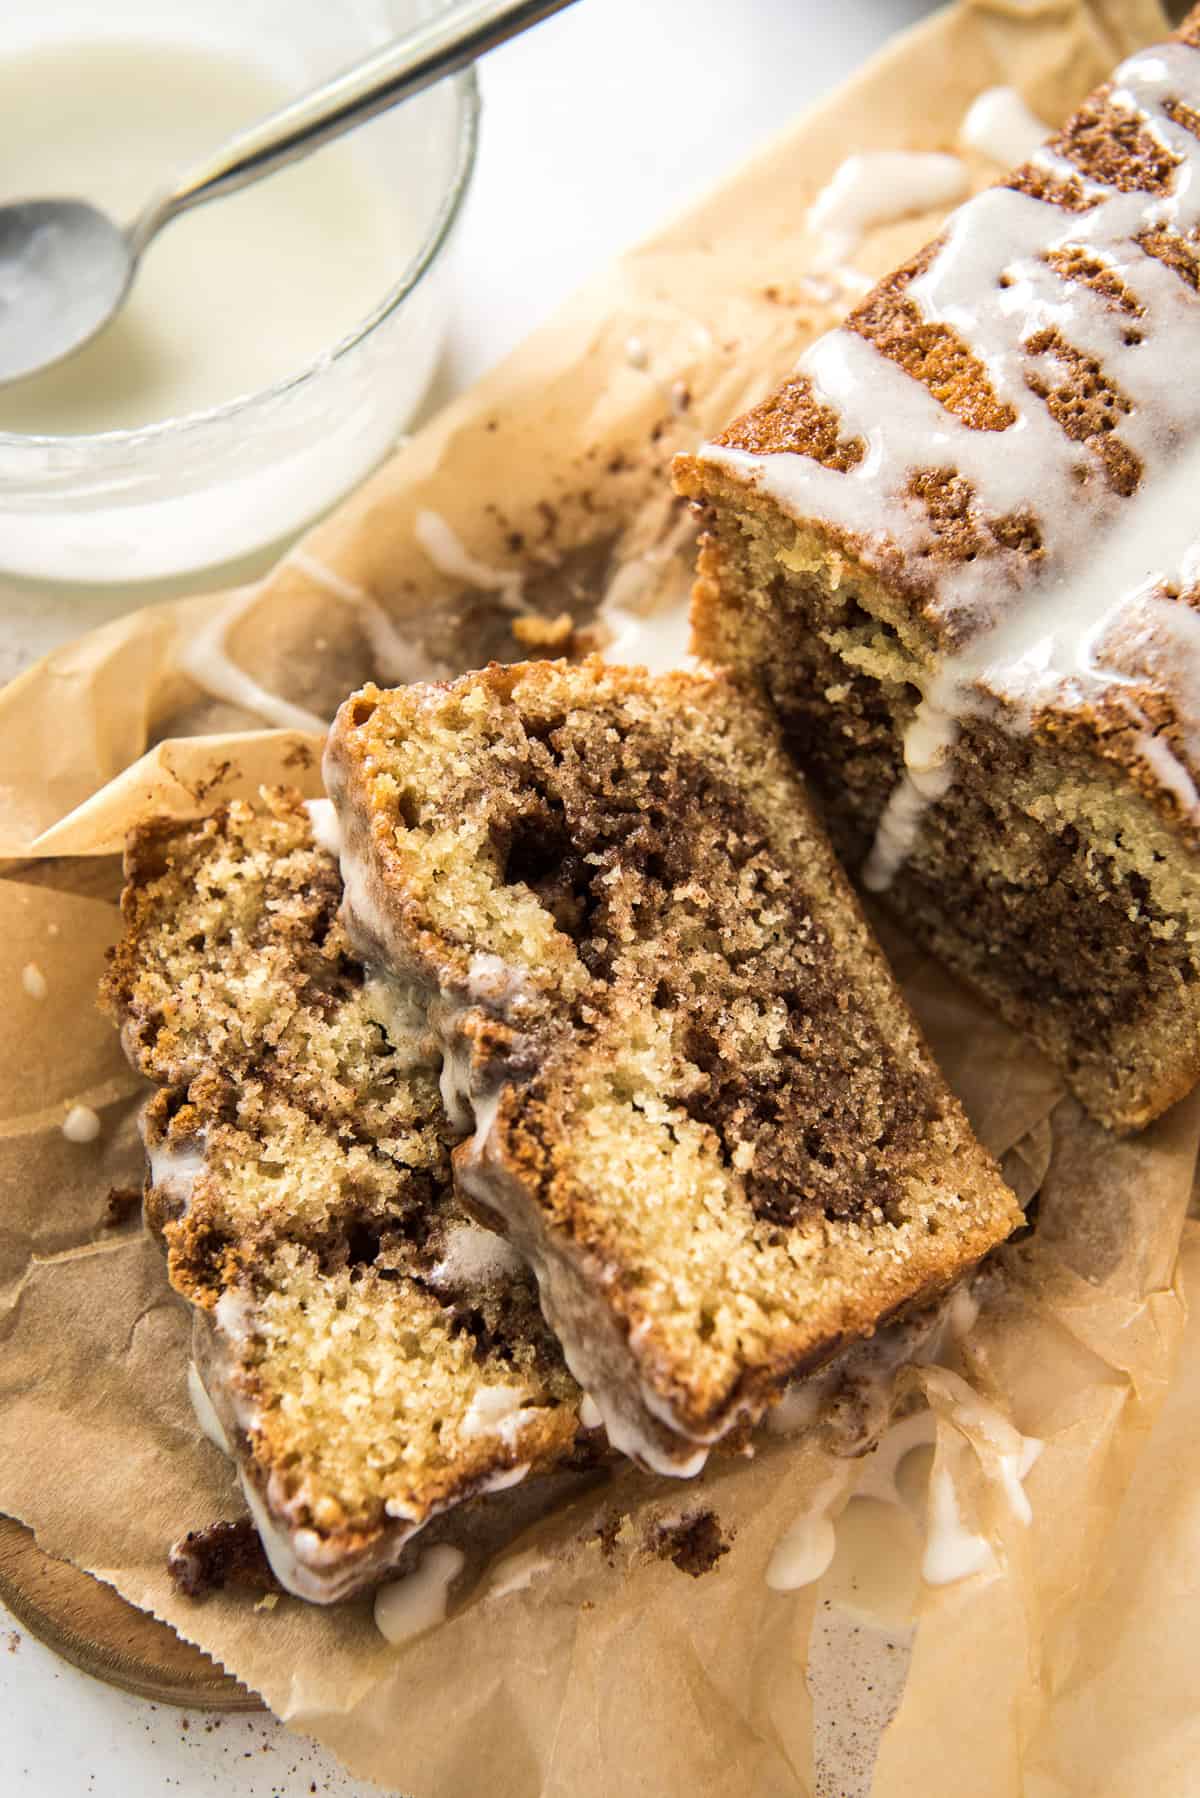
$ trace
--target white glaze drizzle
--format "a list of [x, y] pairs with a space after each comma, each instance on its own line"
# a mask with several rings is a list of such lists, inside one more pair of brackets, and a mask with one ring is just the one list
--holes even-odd
[[588, 1392], [584, 1392], [581, 1399], [579, 1410], [579, 1417], [581, 1426], [589, 1431], [603, 1427], [603, 1416], [595, 1401]]
[[528, 1392], [514, 1385], [480, 1386], [474, 1393], [460, 1426], [460, 1433], [467, 1438], [493, 1434], [510, 1447], [519, 1436], [521, 1430], [536, 1414], [536, 1408], [526, 1406]]
[[686, 600], [642, 614], [613, 605], [598, 615], [613, 633], [601, 650], [605, 660], [615, 665], [643, 666], [652, 674], [693, 667], [696, 661], [689, 653], [690, 630], [688, 605]]
[[364, 589], [357, 583], [351, 581], [331, 568], [308, 550], [300, 546], [292, 546], [283, 559], [284, 563], [294, 567], [318, 585], [335, 596], [354, 604], [360, 603], [365, 596]]
[[962, 199], [969, 189], [969, 171], [959, 157], [943, 153], [885, 150], [854, 154], [844, 159], [808, 210], [807, 227], [825, 240], [824, 262], [841, 265], [855, 251], [865, 233], [876, 226], [922, 212], [948, 206]]
[[[938, 1425], [934, 1411], [925, 1407], [890, 1426], [869, 1455], [834, 1470], [818, 1488], [810, 1504], [777, 1544], [767, 1567], [767, 1584], [777, 1591], [792, 1590], [821, 1578], [832, 1563], [838, 1539], [833, 1512], [851, 1484], [853, 1500], [865, 1499], [906, 1509], [908, 1503], [896, 1480], [901, 1465], [914, 1450], [934, 1444]], [[1016, 1431], [1003, 1416], [954, 1374], [940, 1374], [953, 1394], [952, 1420], [958, 1428], [981, 1435], [990, 1454], [980, 1464], [984, 1474], [997, 1480], [1016, 1519], [1027, 1526], [1033, 1516], [1023, 1481], [1039, 1457], [1043, 1444]], [[952, 1584], [995, 1567], [995, 1553], [987, 1539], [964, 1525], [951, 1470], [943, 1466], [931, 1473], [926, 1510], [922, 1577], [930, 1585]]]
[[433, 1072], [437, 1065], [436, 1049], [426, 1021], [424, 1007], [411, 983], [368, 966], [362, 992], [364, 1008], [385, 1033], [392, 1053], [394, 1070], [398, 1075], [418, 1071]]
[[843, 1393], [848, 1397], [854, 1422], [847, 1432], [845, 1423], [836, 1432], [851, 1445], [845, 1452], [862, 1454], [875, 1434], [886, 1426], [891, 1411], [896, 1374], [903, 1365], [936, 1357], [945, 1328], [947, 1305], [918, 1317], [884, 1324], [869, 1338], [850, 1345], [826, 1365], [791, 1382], [766, 1418], [769, 1432], [789, 1437], [831, 1418]]
[[445, 669], [403, 635], [387, 611], [361, 586], [330, 568], [308, 550], [295, 546], [284, 559], [316, 584], [355, 609], [371, 649], [377, 672], [388, 682], [403, 684], [438, 677]]
[[[993, 1566], [996, 1557], [987, 1539], [967, 1529], [962, 1520], [953, 1479], [947, 1468], [937, 1469], [930, 1477], [924, 1522], [926, 1535], [921, 1575], [929, 1585], [952, 1584]], [[881, 1504], [905, 1508], [908, 1504], [896, 1481], [900, 1466], [915, 1449], [932, 1445], [936, 1439], [936, 1416], [927, 1408], [914, 1413], [889, 1428], [871, 1454], [863, 1460], [852, 1498], [873, 1500]], [[1027, 1507], [1022, 1487], [1017, 1487]]]
[[294, 704], [269, 690], [232, 659], [227, 648], [229, 633], [260, 597], [258, 585], [238, 590], [204, 622], [174, 645], [174, 665], [212, 697], [238, 707], [274, 727], [324, 735], [328, 722], [306, 708]]
[[219, 1450], [228, 1457], [233, 1458], [233, 1449], [194, 1360], [188, 1362], [187, 1387], [195, 1418], [202, 1434]]
[[978, 1320], [981, 1308], [979, 1300], [973, 1291], [969, 1279], [954, 1288], [946, 1304], [946, 1317], [948, 1332], [954, 1340], [961, 1343], [971, 1334]]
[[[827, 1369], [793, 1383], [767, 1420], [771, 1432], [792, 1436], [824, 1419], [841, 1382], [849, 1377], [869, 1412], [889, 1400], [897, 1367], [906, 1363], [930, 1369], [926, 1376], [949, 1402], [949, 1420], [970, 1442], [984, 1477], [997, 1483], [1016, 1521], [1026, 1526], [1033, 1517], [1024, 1481], [1044, 1449], [1040, 1440], [1022, 1435], [996, 1408], [950, 1368], [938, 1363], [973, 1332], [981, 1307], [967, 1280], [947, 1297], [921, 1339], [914, 1343], [902, 1325], [885, 1326], [871, 1344], [841, 1357]], [[927, 1406], [889, 1425], [867, 1452], [842, 1465], [851, 1470], [840, 1487], [834, 1474], [778, 1545], [767, 1572], [768, 1584], [783, 1591], [821, 1578], [833, 1560], [837, 1535], [831, 1512], [848, 1485], [851, 1497], [907, 1509], [917, 1518], [915, 1495], [902, 1493], [897, 1477], [902, 1464], [915, 1449], [936, 1443], [937, 1415]], [[943, 1468], [936, 1483], [931, 1480], [924, 1516], [926, 1543], [923, 1576], [930, 1584], [949, 1584], [995, 1565], [991, 1545], [963, 1525], [951, 1473]]]
[[341, 856], [341, 830], [335, 809], [331, 801], [326, 798], [307, 800], [304, 807], [308, 813], [313, 840], [317, 847], [336, 860]]
[[1051, 133], [1051, 129], [1032, 112], [1016, 89], [1010, 86], [993, 86], [980, 93], [969, 108], [960, 127], [959, 142], [1003, 166], [1017, 165], [1031, 158]]
[[354, 1577], [333, 1565], [326, 1573], [320, 1566], [323, 1544], [317, 1533], [307, 1528], [290, 1530], [278, 1524], [245, 1468], [239, 1468], [239, 1483], [271, 1569], [279, 1583], [290, 1593], [309, 1602], [323, 1604], [337, 1602]]
[[499, 955], [488, 951], [474, 951], [470, 957], [467, 973], [467, 992], [472, 1003], [505, 1008], [509, 1011], [518, 1010], [532, 999], [533, 993], [528, 975], [524, 970], [511, 964]]
[[976, 1450], [985, 1473], [999, 1484], [1014, 1515], [1023, 1525], [1032, 1520], [1032, 1510], [1023, 1482], [1040, 1457], [1044, 1447], [1041, 1439], [1022, 1435], [995, 1406], [986, 1400], [958, 1375], [941, 1369], [937, 1376], [940, 1385], [952, 1398], [951, 1420], [971, 1440], [981, 1438], [986, 1452], [980, 1456], [977, 1443]]
[[640, 551], [623, 555], [609, 581], [596, 613], [596, 624], [609, 634], [600, 651], [610, 664], [644, 666], [653, 674], [695, 666], [695, 660], [689, 653], [689, 619], [691, 590], [694, 578], [695, 520], [685, 510], [672, 518], [670, 512], [657, 540]]
[[897, 1475], [901, 1464], [914, 1449], [932, 1445], [936, 1438], [936, 1416], [927, 1406], [912, 1413], [887, 1429], [873, 1450], [861, 1459], [859, 1476], [854, 1489], [855, 1498], [870, 1498], [882, 1503], [901, 1505], [905, 1502], [897, 1484]]
[[[1151, 677], [1174, 693], [1181, 718], [1200, 721], [1200, 662], [1171, 652], [1196, 635], [1196, 620], [1160, 594], [1165, 583], [1187, 586], [1200, 572], [1194, 496], [1200, 477], [1200, 388], [1179, 376], [1193, 345], [1200, 346], [1200, 300], [1184, 281], [1134, 241], [1145, 228], [1166, 228], [1182, 239], [1200, 223], [1200, 145], [1165, 109], [1171, 99], [1200, 103], [1200, 54], [1173, 42], [1142, 53], [1120, 66], [1110, 104], [1136, 114], [1142, 128], [1182, 158], [1167, 195], [1119, 191], [1084, 179], [1068, 161], [1043, 148], [1032, 161], [1052, 178], [1076, 181], [1094, 204], [1071, 214], [1008, 188], [988, 189], [951, 217], [939, 254], [907, 290], [925, 319], [949, 325], [984, 364], [997, 399], [1013, 408], [1017, 420], [1002, 431], [972, 430], [857, 333], [838, 329], [817, 342], [800, 362], [819, 398], [839, 415], [842, 435], [862, 438], [867, 454], [845, 474], [792, 452], [760, 456], [709, 444], [700, 455], [735, 472], [798, 517], [815, 517], [856, 537], [865, 563], [890, 550], [916, 559], [930, 537], [927, 515], [907, 489], [914, 467], [956, 469], [973, 487], [978, 505], [994, 518], [1036, 506], [1045, 552], [1037, 572], [998, 553], [956, 564], [944, 572], [928, 611], [936, 623], [954, 622], [965, 641], [935, 669], [911, 673], [923, 694], [904, 744], [906, 772], [887, 808], [864, 877], [868, 885], [885, 888], [913, 848], [925, 809], [949, 789], [960, 719], [1003, 709], [1006, 725], [1021, 730], [1040, 704], [1075, 705], [1130, 689], [1156, 655]], [[1133, 406], [1119, 421], [1119, 437], [1141, 460], [1144, 478], [1128, 499], [1107, 489], [1092, 451], [1070, 442], [1026, 382], [1031, 373], [1057, 379], [1062, 365], [1028, 350], [1031, 337], [1055, 329], [1067, 344], [1097, 360]], [[1076, 247], [1101, 260], [1134, 292], [1146, 312], [1132, 321], [1082, 282], [1063, 279], [1046, 260], [1047, 252]], [[1191, 769], [1148, 723], [1138, 741], [1151, 771], [1200, 819]], [[1142, 341], [1125, 341], [1132, 322]]]
[[475, 1224], [454, 1224], [446, 1232], [441, 1255], [428, 1276], [434, 1285], [451, 1290], [466, 1289], [480, 1286], [495, 1280], [511, 1280], [523, 1265], [517, 1253], [503, 1236]]
[[786, 1436], [798, 1433], [816, 1422], [821, 1412], [823, 1399], [828, 1388], [821, 1373], [794, 1381], [789, 1385], [776, 1405], [766, 1415], [766, 1428], [770, 1433]]
[[[1027, 1526], [1032, 1520], [1032, 1509], [1023, 1483], [1045, 1446], [1038, 1439], [1022, 1436], [997, 1410], [954, 1374], [940, 1374], [938, 1378], [949, 1383], [955, 1395], [951, 1421], [972, 1439], [971, 1432], [982, 1438], [988, 1454], [979, 1461], [985, 1476], [996, 1480], [1017, 1522]], [[968, 1530], [962, 1522], [952, 1475], [944, 1466], [931, 1476], [926, 1517], [926, 1546], [922, 1574], [929, 1584], [950, 1584], [992, 1566], [995, 1556], [986, 1539]], [[864, 1464], [854, 1495], [901, 1506], [905, 1501], [895, 1479], [902, 1461], [917, 1447], [934, 1443], [936, 1435], [935, 1413], [924, 1408], [891, 1427]]]
[[390, 1644], [397, 1645], [427, 1631], [445, 1619], [450, 1585], [462, 1570], [465, 1560], [462, 1550], [444, 1542], [425, 1549], [415, 1571], [380, 1588], [374, 1600], [374, 1620], [378, 1629]]
[[452, 1129], [463, 1134], [472, 1132], [474, 1116], [471, 1098], [471, 1054], [469, 1044], [456, 1037], [445, 1044], [439, 1079], [439, 1088], [442, 1105]]
[[235, 1287], [227, 1287], [222, 1292], [214, 1309], [214, 1318], [218, 1328], [233, 1344], [239, 1346], [244, 1344], [254, 1335], [254, 1304], [248, 1293]]
[[484, 563], [471, 554], [442, 515], [432, 510], [420, 510], [415, 517], [413, 536], [438, 571], [475, 589], [496, 593], [501, 605], [518, 612], [523, 604], [523, 574], [518, 570], [502, 570]]
[[963, 1522], [952, 1477], [947, 1467], [935, 1468], [930, 1479], [926, 1545], [922, 1563], [922, 1577], [930, 1586], [956, 1583], [995, 1566], [995, 1556], [986, 1538], [969, 1530]]
[[61, 1126], [61, 1133], [68, 1141], [77, 1144], [86, 1144], [94, 1141], [99, 1137], [101, 1129], [101, 1119], [93, 1108], [82, 1104], [74, 1104], [68, 1111]]
[[526, 1589], [537, 1579], [552, 1569], [554, 1563], [551, 1558], [534, 1549], [528, 1549], [503, 1558], [494, 1568], [488, 1588], [484, 1595], [487, 1600], [495, 1600]]
[[778, 1541], [768, 1562], [765, 1576], [767, 1585], [773, 1590], [781, 1592], [791, 1591], [820, 1580], [832, 1562], [836, 1548], [836, 1532], [832, 1511], [846, 1490], [851, 1478], [850, 1463], [844, 1463], [831, 1472], [817, 1488], [808, 1507]]
[[509, 1489], [520, 1483], [528, 1476], [532, 1464], [527, 1462], [500, 1469], [485, 1477], [475, 1489], [477, 1494], [492, 1493]]
[[36, 1001], [42, 1001], [47, 997], [48, 985], [44, 974], [37, 963], [31, 961], [25, 965], [22, 971], [22, 987], [27, 996]]
[[[260, 597], [261, 589], [257, 584], [234, 591], [226, 603], [173, 646], [173, 664], [212, 697], [245, 710], [271, 727], [325, 735], [329, 720], [272, 692], [232, 658], [228, 650], [229, 634]], [[286, 560], [356, 611], [380, 677], [400, 685], [439, 676], [445, 670], [403, 635], [388, 614], [366, 591], [327, 569], [307, 552], [294, 549]]]
[[164, 1144], [147, 1145], [146, 1150], [152, 1186], [168, 1195], [182, 1206], [185, 1212], [190, 1203], [195, 1183], [205, 1168], [205, 1151], [202, 1138], [196, 1146], [186, 1149], [177, 1149]]

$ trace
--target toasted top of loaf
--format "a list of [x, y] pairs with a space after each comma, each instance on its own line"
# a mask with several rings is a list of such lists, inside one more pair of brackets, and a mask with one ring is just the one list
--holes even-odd
[[143, 1121], [150, 1165], [146, 1214], [166, 1242], [170, 1279], [202, 1319], [198, 1358], [220, 1418], [235, 1441], [247, 1491], [279, 1577], [305, 1597], [334, 1598], [382, 1570], [425, 1519], [463, 1499], [569, 1457], [576, 1439], [580, 1396], [539, 1313], [533, 1284], [510, 1249], [469, 1217], [453, 1195], [449, 1157], [454, 1138], [438, 1093], [440, 1055], [420, 1010], [402, 988], [365, 975], [336, 918], [342, 888], [335, 861], [314, 843], [309, 814], [295, 794], [276, 792], [258, 812], [240, 803], [197, 825], [157, 824], [139, 831], [128, 848], [124, 937], [115, 950], [101, 1000], [120, 1024], [129, 1059], [158, 1086]]
[[913, 681], [943, 716], [998, 709], [1010, 724], [1116, 764], [1196, 843], [1200, 843], [1200, 537], [1189, 498], [1200, 475], [1200, 389], [1179, 374], [1200, 351], [1200, 9], [1169, 42], [1128, 59], [1030, 162], [953, 213], [942, 236], [885, 280], [803, 358], [793, 380], [676, 468], [679, 488], [696, 499], [743, 508], [749, 521], [780, 509], [801, 527], [785, 553], [789, 570], [864, 588], [864, 605], [914, 660]]
[[365, 949], [425, 984], [476, 1135], [455, 1157], [459, 1177], [475, 1208], [496, 1214], [537, 1271], [543, 1306], [576, 1373], [599, 1403], [615, 1444], [674, 1471], [698, 1464], [695, 1448], [763, 1409], [788, 1378], [909, 1301], [940, 1289], [1011, 1229], [1018, 1212], [925, 1049], [762, 707], [728, 679], [611, 669], [595, 661], [491, 668], [448, 685], [362, 691], [343, 705], [330, 739], [325, 774], [342, 823], [347, 928]]

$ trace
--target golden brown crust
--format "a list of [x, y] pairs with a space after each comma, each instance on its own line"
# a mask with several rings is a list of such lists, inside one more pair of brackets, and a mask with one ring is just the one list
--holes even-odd
[[916, 257], [877, 284], [864, 301], [850, 312], [845, 327], [864, 338], [882, 355], [899, 366], [969, 428], [982, 431], [1004, 431], [1017, 420], [1014, 408], [997, 398], [985, 368], [957, 333], [943, 322], [926, 320], [906, 291], [911, 282], [929, 267], [941, 244], [936, 239]]
[[1050, 148], [1065, 160], [1073, 164], [1084, 178], [1128, 193], [1166, 194], [1170, 191], [1174, 174], [1181, 160], [1130, 111], [1112, 103], [1112, 84], [1106, 84], [1085, 102], [1057, 135], [1050, 139]]
[[860, 438], [843, 439], [839, 433], [839, 421], [835, 412], [816, 398], [809, 378], [799, 375], [787, 381], [767, 399], [740, 416], [714, 440], [718, 443], [760, 454], [789, 451], [803, 445], [803, 452], [830, 469], [846, 472], [860, 463], [866, 447]]

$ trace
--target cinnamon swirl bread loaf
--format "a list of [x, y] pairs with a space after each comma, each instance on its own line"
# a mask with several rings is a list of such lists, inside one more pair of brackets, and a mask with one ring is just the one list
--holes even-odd
[[1093, 1114], [1120, 1131], [1142, 1125], [1196, 1083], [1200, 1061], [1200, 389], [1200, 10], [1172, 40], [1129, 59], [1032, 161], [952, 215], [941, 237], [877, 288], [805, 357], [787, 385], [677, 467], [678, 488], [703, 505], [707, 525], [692, 616], [698, 652], [755, 679], [771, 698], [792, 752], [819, 789], [839, 851], [917, 935], [1040, 1043]]

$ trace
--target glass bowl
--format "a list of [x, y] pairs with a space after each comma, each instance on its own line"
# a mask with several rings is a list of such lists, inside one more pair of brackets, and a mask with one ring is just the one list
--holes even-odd
[[[440, 353], [445, 316], [446, 247], [469, 184], [477, 147], [478, 92], [470, 71], [431, 89], [366, 125], [347, 140], [396, 205], [396, 276], [383, 294], [364, 294], [364, 314], [336, 341], [280, 379], [206, 410], [192, 411], [138, 428], [67, 437], [0, 432], [0, 567], [11, 573], [70, 582], [137, 582], [225, 563], [292, 533], [356, 484], [385, 454], [426, 393]], [[0, 31], [0, 57], [106, 38], [150, 42], [167, 57], [208, 50], [247, 59], [299, 94], [440, 9], [423, 0], [204, 0], [113, 0], [102, 10], [91, 0], [28, 0], [6, 12]], [[221, 270], [200, 265], [196, 279], [220, 283]], [[323, 252], [314, 226], [313, 257]], [[238, 196], [212, 205], [237, 206]], [[187, 231], [186, 218], [169, 230]]]

